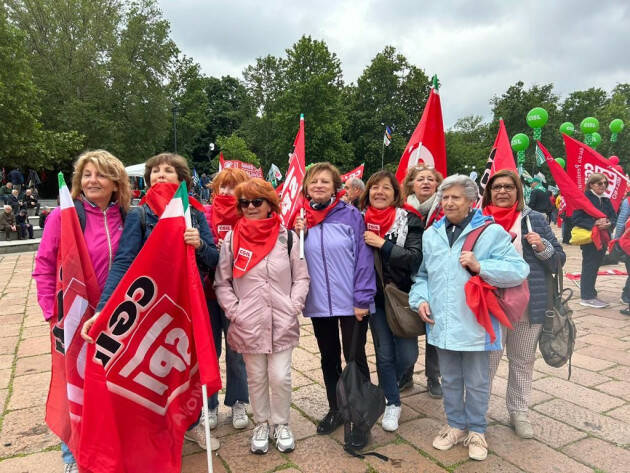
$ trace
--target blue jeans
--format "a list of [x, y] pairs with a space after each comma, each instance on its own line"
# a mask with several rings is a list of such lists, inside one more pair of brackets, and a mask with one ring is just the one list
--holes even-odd
[[64, 464], [69, 464], [76, 463], [76, 461], [72, 453], [64, 442], [62, 442], [61, 445], [62, 456], [62, 460]]
[[489, 399], [489, 351], [452, 351], [437, 348], [442, 379], [443, 399], [448, 425], [463, 430], [469, 430], [484, 434], [487, 426], [486, 416]]
[[392, 333], [387, 322], [384, 308], [377, 305], [375, 312], [369, 319], [376, 354], [379, 383], [384, 392], [388, 405], [400, 406], [401, 402], [398, 386], [398, 380], [408, 369], [414, 365], [418, 357], [418, 338], [399, 338]]
[[[245, 403], [249, 403], [249, 399], [247, 377], [245, 365], [242, 355], [232, 350], [227, 342], [227, 333], [229, 322], [216, 300], [211, 299], [207, 301], [211, 322], [217, 358], [220, 357], [222, 349], [222, 335], [225, 335], [226, 355], [226, 387], [224, 405], [231, 407], [238, 401]], [[218, 393], [214, 393], [209, 399], [209, 409], [215, 409], [218, 405]]]

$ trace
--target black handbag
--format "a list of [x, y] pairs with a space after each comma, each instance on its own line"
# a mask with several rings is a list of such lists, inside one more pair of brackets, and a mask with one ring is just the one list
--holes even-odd
[[386, 319], [391, 330], [394, 335], [401, 338], [412, 338], [426, 334], [426, 327], [419, 314], [411, 309], [409, 305], [409, 294], [401, 290], [393, 283], [384, 283], [383, 271], [380, 250], [376, 249], [374, 251], [375, 268], [384, 294]]

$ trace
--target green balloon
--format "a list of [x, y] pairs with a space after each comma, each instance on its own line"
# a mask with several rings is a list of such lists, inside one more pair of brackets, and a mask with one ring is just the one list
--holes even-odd
[[511, 142], [511, 146], [513, 150], [518, 152], [521, 151], [525, 151], [529, 146], [529, 139], [527, 135], [523, 133], [518, 133], [512, 138]]
[[624, 126], [624, 122], [620, 119], [616, 119], [612, 120], [609, 126], [610, 131], [613, 133], [619, 133], [623, 130]]
[[560, 157], [555, 159], [555, 161], [563, 168], [565, 168], [566, 164], [565, 160], [562, 158]]
[[547, 123], [548, 119], [548, 112], [544, 108], [540, 107], [535, 107], [528, 112], [526, 119], [527, 123], [529, 127], [534, 129], [541, 128]]
[[601, 136], [598, 132], [594, 132], [591, 136], [591, 147], [595, 148], [600, 144], [602, 140]]
[[565, 122], [561, 124], [559, 129], [561, 133], [565, 134], [569, 136], [572, 136], [575, 130], [575, 129], [574, 125], [570, 122]]
[[599, 123], [597, 119], [593, 117], [588, 117], [584, 119], [583, 119], [581, 123], [580, 124], [580, 128], [583, 134], [588, 134], [597, 132], [599, 128]]

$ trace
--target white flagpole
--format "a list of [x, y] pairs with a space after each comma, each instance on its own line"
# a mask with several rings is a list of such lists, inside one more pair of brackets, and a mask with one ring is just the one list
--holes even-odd
[[209, 411], [207, 389], [206, 384], [202, 385], [203, 408], [203, 412], [206, 442], [206, 448], [208, 468], [208, 473], [213, 473], [212, 453], [209, 420]]
[[[300, 232], [300, 236], [299, 234], [300, 241], [299, 258], [303, 260], [305, 256], [304, 255], [304, 230], [303, 226]], [[300, 218], [304, 220], [304, 210], [302, 207], [300, 210]]]

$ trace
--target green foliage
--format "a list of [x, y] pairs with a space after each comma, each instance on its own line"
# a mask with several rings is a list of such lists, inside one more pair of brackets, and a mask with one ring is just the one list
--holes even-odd
[[238, 160], [253, 164], [258, 167], [260, 167], [260, 162], [255, 154], [248, 147], [244, 139], [234, 133], [229, 136], [219, 136], [216, 140], [218, 146], [226, 160]]
[[450, 174], [459, 173], [468, 175], [471, 171], [476, 170], [479, 175], [484, 168], [492, 145], [496, 134], [491, 133], [491, 125], [483, 122], [482, 116], [469, 116], [458, 120], [452, 129], [448, 130], [446, 134], [446, 141], [448, 160], [448, 171]]

